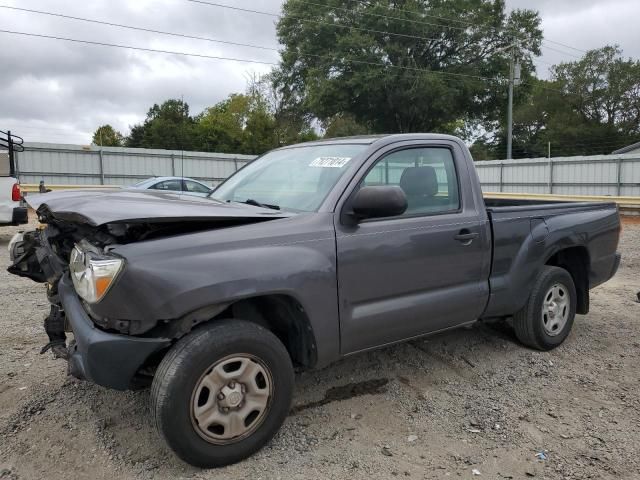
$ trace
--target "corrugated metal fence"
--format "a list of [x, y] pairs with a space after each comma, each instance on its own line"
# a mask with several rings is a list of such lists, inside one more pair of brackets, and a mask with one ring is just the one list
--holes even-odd
[[16, 167], [20, 181], [27, 184], [38, 183], [43, 179], [45, 184], [94, 185], [130, 185], [140, 180], [153, 176], [183, 176], [202, 180], [214, 186], [256, 157], [248, 155], [243, 155], [132, 148], [86, 146], [40, 143], [25, 143], [25, 151], [17, 154]]
[[640, 196], [640, 154], [635, 154], [545, 158], [475, 162], [484, 192], [500, 192], [546, 194], [581, 195]]
[[[46, 184], [93, 185], [127, 185], [152, 176], [186, 176], [202, 180], [215, 185], [254, 158], [254, 156], [211, 153], [127, 148], [28, 143], [24, 152], [17, 154], [17, 167], [21, 182], [28, 184], [44, 180]], [[485, 192], [537, 193], [545, 194], [640, 196], [640, 154], [635, 154], [601, 156], [544, 158], [475, 162]]]

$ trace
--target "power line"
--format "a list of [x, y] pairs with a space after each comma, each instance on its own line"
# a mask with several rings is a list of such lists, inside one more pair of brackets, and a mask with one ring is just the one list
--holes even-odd
[[140, 27], [99, 20], [73, 16], [64, 14], [44, 11], [3, 5], [0, 5], [1, 8], [62, 18], [67, 19], [103, 25], [152, 33], [172, 36], [224, 44], [254, 48], [258, 49], [278, 51], [276, 47], [269, 47], [258, 45], [242, 43], [186, 34], [174, 32], [170, 32]]
[[[290, 18], [297, 18], [302, 20], [307, 23], [312, 23], [322, 25], [326, 25], [335, 28], [349, 29], [385, 35], [429, 41], [441, 41], [443, 38], [432, 38], [415, 35], [398, 33], [352, 26], [314, 20], [299, 16], [290, 16]], [[201, 0], [185, 0], [192, 3], [193, 3], [244, 12], [279, 18], [283, 15], [280, 14], [250, 9]]]
[[562, 46], [566, 48], [567, 48], [578, 51], [578, 52], [587, 53], [587, 50], [582, 49], [563, 43], [549, 39], [545, 37], [545, 41], [551, 43]]
[[556, 64], [542, 60], [538, 57], [533, 60], [534, 63], [540, 63], [545, 64], [549, 66], [555, 66]]
[[[25, 12], [51, 16], [78, 21], [93, 23], [107, 26], [147, 32], [213, 42], [229, 44], [278, 52], [278, 48], [213, 39], [206, 37], [195, 36], [174, 32], [170, 32], [105, 21], [74, 16], [52, 12], [0, 5], [0, 8], [5, 8]], [[389, 68], [398, 68], [438, 75], [445, 75], [472, 78], [476, 78], [484, 80], [500, 80], [496, 78], [483, 77], [476, 75], [461, 74], [423, 69], [411, 67], [405, 67], [388, 64], [379, 63], [354, 59], [343, 59], [350, 63], [369, 65], [381, 66]], [[334, 58], [326, 55], [303, 53], [298, 53], [302, 56], [318, 58]], [[179, 55], [180, 52], [173, 52]]]
[[[4, 8], [19, 11], [39, 14], [86, 22], [108, 26], [147, 32], [184, 38], [213, 42], [266, 50], [279, 52], [279, 48], [272, 47], [221, 40], [175, 32], [171, 32], [123, 24], [74, 16], [52, 12], [0, 5], [0, 8]], [[326, 56], [315, 54], [307, 54], [301, 53], [301, 55], [321, 58]]]
[[519, 85], [529, 85], [535, 88], [539, 88], [543, 90], [562, 94], [567, 95], [571, 95], [589, 98], [593, 96], [593, 94], [585, 94], [573, 92], [566, 90], [557, 89], [543, 86], [539, 84], [535, 84], [531, 82], [523, 82]]
[[544, 41], [543, 44], [540, 46], [543, 48], [554, 51], [560, 53], [576, 58], [581, 58], [581, 56], [571, 53], [558, 49], [554, 47], [550, 47], [550, 46], [544, 44]]
[[[275, 47], [269, 47], [261, 45], [250, 44], [187, 34], [176, 32], [172, 32], [112, 22], [68, 15], [59, 13], [4, 5], [0, 5], [0, 8], [61, 18], [78, 21], [126, 29], [164, 35], [223, 44], [272, 51], [280, 51]], [[387, 17], [383, 15], [373, 14], [365, 12], [358, 12], [365, 14], [388, 18], [396, 18], [401, 19], [398, 17]], [[324, 5], [316, 3], [298, 0], [313, 5]], [[554, 64], [537, 59], [540, 63]], [[320, 55], [306, 54], [304, 56], [318, 56]], [[407, 19], [407, 21], [422, 23], [420, 22]], [[348, 10], [340, 7], [343, 10]]]
[[[344, 11], [391, 20], [398, 20], [418, 24], [465, 31], [470, 27], [490, 30], [498, 33], [503, 32], [510, 33], [508, 28], [500, 28], [489, 25], [484, 25], [479, 23], [460, 20], [446, 19], [442, 17], [426, 14], [421, 14], [427, 17], [440, 19], [448, 21], [454, 21], [464, 23], [468, 27], [461, 27], [439, 24], [406, 18], [373, 13], [364, 11], [356, 12], [350, 9], [343, 7], [336, 7], [325, 4], [318, 3], [306, 0], [298, 0], [296, 2], [311, 5], [328, 7]], [[586, 51], [566, 44], [548, 39], [544, 41], [585, 53]], [[397, 10], [402, 12], [414, 14], [416, 12], [410, 12], [406, 10], [394, 8], [393, 10]], [[363, 5], [370, 5], [364, 2], [357, 2]]]
[[[477, 27], [484, 28], [498, 32], [503, 31], [508, 32], [507, 29], [495, 27], [490, 25], [485, 25], [464, 20], [422, 13], [425, 17], [434, 18], [448, 22], [453, 22], [465, 24], [469, 27]], [[417, 20], [407, 19], [400, 17], [395, 17], [376, 14], [369, 12], [356, 12], [360, 14], [376, 16], [384, 18], [401, 20], [413, 23], [420, 23], [428, 25], [433, 25], [435, 24], [424, 22]], [[546, 38], [545, 41], [584, 53], [588, 51], [567, 44]], [[416, 13], [414, 12], [396, 7], [394, 7], [390, 10], [414, 15]], [[304, 0], [298, 0], [298, 2], [313, 5], [317, 5], [330, 6]], [[466, 28], [458, 27], [454, 27], [447, 25], [435, 25], [447, 28], [454, 28], [462, 30], [466, 30]], [[365, 0], [355, 0], [360, 4], [366, 6], [372, 5]], [[343, 10], [348, 10], [348, 9], [337, 7]]]
[[[10, 9], [11, 10], [38, 14], [73, 20], [132, 30], [140, 31], [183, 38], [244, 47], [273, 51], [278, 51], [278, 48], [217, 39], [206, 37], [187, 34], [176, 32], [172, 32], [111, 22], [68, 15], [59, 13], [4, 5], [0, 5], [0, 8]], [[372, 15], [380, 17], [404, 20], [399, 17], [389, 17], [382, 15], [363, 12], [358, 12], [363, 14]], [[303, 3], [320, 6], [326, 6], [315, 2], [299, 0]], [[307, 54], [302, 55], [319, 57], [321, 55]], [[420, 23], [425, 23], [407, 19], [405, 20]], [[205, 3], [217, 6], [222, 4]], [[238, 7], [227, 6], [234, 9], [239, 9]], [[277, 15], [264, 12], [259, 12], [270, 15]], [[552, 64], [538, 59], [542, 63]], [[202, 3], [195, 0], [190, 0], [196, 3]], [[345, 8], [337, 7], [343, 10], [349, 10]], [[428, 23], [430, 26], [435, 24]], [[240, 9], [244, 11], [248, 9]]]
[[[358, 14], [393, 20], [399, 20], [423, 25], [460, 30], [462, 31], [466, 31], [468, 27], [458, 27], [447, 25], [438, 24], [424, 21], [391, 16], [362, 11], [363, 12], [355, 12], [351, 9], [343, 7], [335, 6], [303, 0], [297, 0], [298, 4], [299, 3], [316, 6], [328, 7], [335, 9]], [[424, 16], [430, 17], [430, 15], [426, 15]]]
[[[222, 60], [278, 66], [277, 63], [260, 60], [245, 59], [166, 50], [78, 39], [57, 36], [5, 30], [0, 30], [3, 33], [53, 39], [86, 44], [158, 53], [187, 56], [191, 57]], [[136, 30], [200, 40], [238, 45], [254, 48], [260, 48], [266, 50], [278, 51], [278, 48], [260, 46], [220, 40], [190, 35], [174, 32], [170, 32], [92, 19], [36, 10], [0, 5], [2, 8], [58, 17], [79, 21], [101, 24], [114, 27]], [[503, 82], [501, 78], [424, 69], [416, 67], [410, 67], [352, 59], [341, 59], [343, 62], [419, 72], [423, 74], [438, 75], [487, 81]], [[300, 55], [318, 58], [332, 58], [324, 55], [299, 53]], [[547, 88], [539, 86], [540, 88], [561, 93], [578, 95], [571, 92]], [[186, 0], [196, 3], [202, 3], [215, 6], [220, 5], [200, 0]], [[225, 6], [242, 11], [248, 10], [237, 7]]]
[[[423, 15], [430, 18], [435, 18], [446, 21], [451, 22], [456, 22], [465, 24], [473, 26], [474, 22], [464, 21], [466, 20], [454, 19], [435, 15], [427, 14]], [[400, 12], [414, 14], [414, 12], [396, 7], [392, 7], [391, 10]], [[355, 0], [362, 5], [368, 6], [372, 5], [365, 0]]]
[[[253, 63], [277, 66], [277, 63], [258, 60], [242, 59], [231, 57], [217, 56], [184, 52], [165, 50], [111, 43], [86, 40], [58, 36], [6, 30], [0, 30], [0, 33], [4, 33], [34, 37], [52, 39], [85, 44], [143, 51], [149, 52], [193, 57], [220, 60], [234, 61], [246, 63]], [[411, 67], [372, 62], [354, 59], [340, 59], [344, 62], [395, 69], [417, 72], [424, 74], [456, 77], [488, 81], [501, 81], [501, 79], [496, 77], [487, 77], [476, 75], [423, 69], [416, 67]], [[309, 54], [300, 54], [307, 56], [322, 57], [321, 55]]]
[[7, 30], [0, 29], [0, 33], [52, 39], [99, 46], [113, 47], [117, 48], [142, 51], [183, 56], [220, 60], [232, 61], [244, 63], [251, 63], [277, 66], [277, 63], [258, 60], [244, 59], [229, 57], [209, 55], [174, 51], [141, 47], [110, 43], [105, 42], [101, 42], [49, 35]]
[[[296, 18], [308, 23], [331, 26], [333, 28], [341, 28], [380, 34], [427, 41], [440, 41], [445, 40], [442, 38], [426, 37], [418, 35], [399, 33], [347, 25], [342, 25], [330, 22], [315, 20], [300, 16], [290, 15], [291, 18]], [[192, 3], [250, 13], [277, 18], [282, 18], [281, 14], [272, 12], [268, 12], [209, 1], [203, 0], [185, 0]], [[444, 28], [454, 29], [462, 31], [466, 31], [466, 28], [435, 24], [416, 20], [406, 19], [368, 12], [353, 12], [357, 14], [374, 16], [394, 20], [401, 20]], [[580, 56], [560, 50], [556, 48], [544, 45], [544, 41], [561, 45], [579, 51], [585, 52], [585, 51], [562, 43], [547, 39], [542, 42], [542, 47], [580, 59]], [[350, 12], [354, 11], [343, 7], [335, 7], [306, 0], [297, 0], [305, 4], [330, 7]], [[509, 33], [507, 29], [500, 29], [490, 26], [485, 27], [498, 33], [501, 31]], [[486, 28], [479, 24], [471, 22], [463, 22], [470, 26]], [[398, 9], [393, 9], [406, 12], [406, 10]]]

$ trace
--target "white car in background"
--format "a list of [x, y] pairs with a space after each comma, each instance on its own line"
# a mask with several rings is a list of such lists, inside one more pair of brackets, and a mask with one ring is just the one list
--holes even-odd
[[8, 154], [4, 152], [0, 152], [0, 226], [24, 224], [28, 222], [27, 207], [21, 205], [21, 195], [20, 186], [18, 180], [12, 176], [10, 171]]
[[153, 177], [137, 183], [127, 188], [146, 189], [173, 192], [178, 192], [185, 194], [205, 197], [214, 190], [212, 187], [204, 183], [194, 179], [182, 177]]

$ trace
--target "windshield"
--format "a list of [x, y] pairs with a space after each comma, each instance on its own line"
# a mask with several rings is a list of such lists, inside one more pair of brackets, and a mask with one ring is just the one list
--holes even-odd
[[246, 202], [300, 211], [316, 211], [327, 195], [347, 169], [352, 158], [366, 149], [368, 145], [346, 145], [322, 145], [303, 147], [273, 151], [253, 161], [223, 183], [211, 194], [212, 198], [225, 201]]

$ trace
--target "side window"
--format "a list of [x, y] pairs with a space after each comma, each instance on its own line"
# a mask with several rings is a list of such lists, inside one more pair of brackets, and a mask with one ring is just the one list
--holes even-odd
[[196, 182], [185, 180], [184, 182], [186, 191], [191, 192], [208, 194], [211, 190], [205, 186]]
[[171, 191], [182, 191], [181, 179], [175, 179], [173, 180], [168, 180], [160, 182], [154, 185], [150, 188], [158, 190]]
[[438, 147], [428, 148], [415, 148], [402, 150], [391, 153], [380, 159], [368, 173], [363, 182], [363, 186], [386, 185], [397, 185], [403, 189], [407, 197], [408, 207], [403, 215], [425, 214], [425, 215], [456, 211], [460, 206], [457, 175], [453, 158], [450, 149]]

